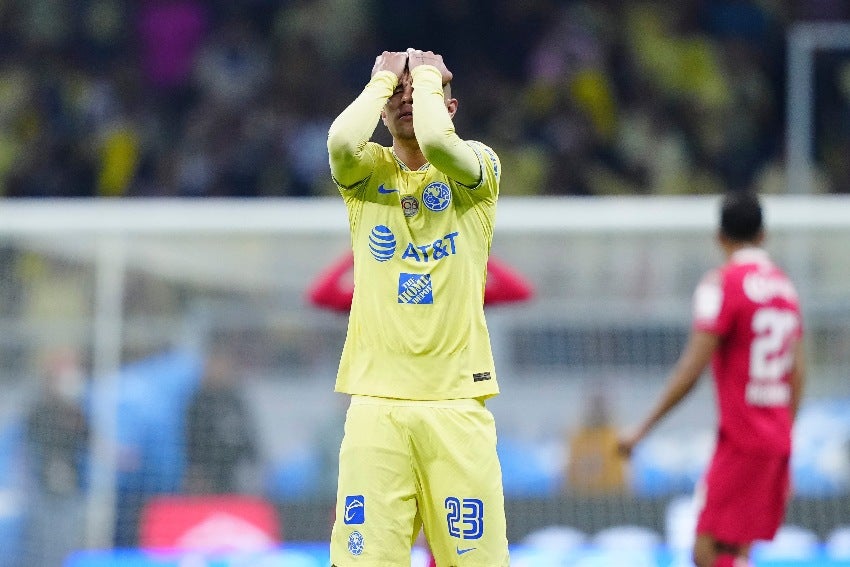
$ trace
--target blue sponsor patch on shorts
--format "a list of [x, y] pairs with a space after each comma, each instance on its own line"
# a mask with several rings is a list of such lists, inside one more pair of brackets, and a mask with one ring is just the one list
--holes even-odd
[[345, 524], [350, 525], [365, 524], [365, 499], [363, 495], [350, 495], [346, 496], [343, 519]]

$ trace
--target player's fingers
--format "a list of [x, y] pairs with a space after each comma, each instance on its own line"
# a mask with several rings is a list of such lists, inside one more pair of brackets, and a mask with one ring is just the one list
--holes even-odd
[[380, 68], [381, 68], [383, 55], [378, 55], [375, 59], [371, 73], [373, 77]]

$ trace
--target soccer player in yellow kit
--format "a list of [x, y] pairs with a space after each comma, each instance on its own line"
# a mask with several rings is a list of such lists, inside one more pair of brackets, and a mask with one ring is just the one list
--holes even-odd
[[[330, 126], [328, 144], [331, 173], [347, 206], [354, 259], [354, 295], [335, 390], [351, 395], [340, 452], [336, 516], [331, 539], [331, 562], [337, 567], [362, 566], [396, 567], [410, 564], [412, 546], [422, 527], [438, 566], [502, 567], [509, 564], [501, 470], [496, 450], [496, 429], [485, 400], [499, 392], [483, 306], [487, 261], [492, 241], [500, 174], [499, 157], [485, 144], [459, 139], [451, 122], [459, 102], [450, 95], [451, 74], [439, 54], [410, 49], [405, 52], [384, 52], [377, 57], [367, 86]], [[380, 118], [393, 136], [391, 148], [370, 141]]]

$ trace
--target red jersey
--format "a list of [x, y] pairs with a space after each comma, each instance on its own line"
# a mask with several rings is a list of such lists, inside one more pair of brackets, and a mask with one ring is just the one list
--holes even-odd
[[729, 442], [742, 449], [762, 454], [789, 455], [791, 450], [792, 396], [790, 377], [793, 369], [795, 346], [803, 331], [797, 291], [785, 274], [771, 262], [765, 251], [757, 248], [746, 248], [736, 252], [725, 265], [707, 274], [696, 289], [693, 302], [694, 330], [715, 334], [721, 339], [712, 361], [719, 416], [719, 440]]

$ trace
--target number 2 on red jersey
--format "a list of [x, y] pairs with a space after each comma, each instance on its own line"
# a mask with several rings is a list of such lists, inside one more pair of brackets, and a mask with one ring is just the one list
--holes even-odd
[[772, 307], [764, 307], [756, 310], [752, 318], [752, 331], [754, 335], [750, 350], [749, 381], [747, 388], [747, 401], [754, 405], [764, 406], [785, 405], [790, 399], [790, 386], [786, 383], [782, 383], [781, 379], [791, 371], [794, 363], [794, 346], [799, 327], [799, 315], [795, 310]]

